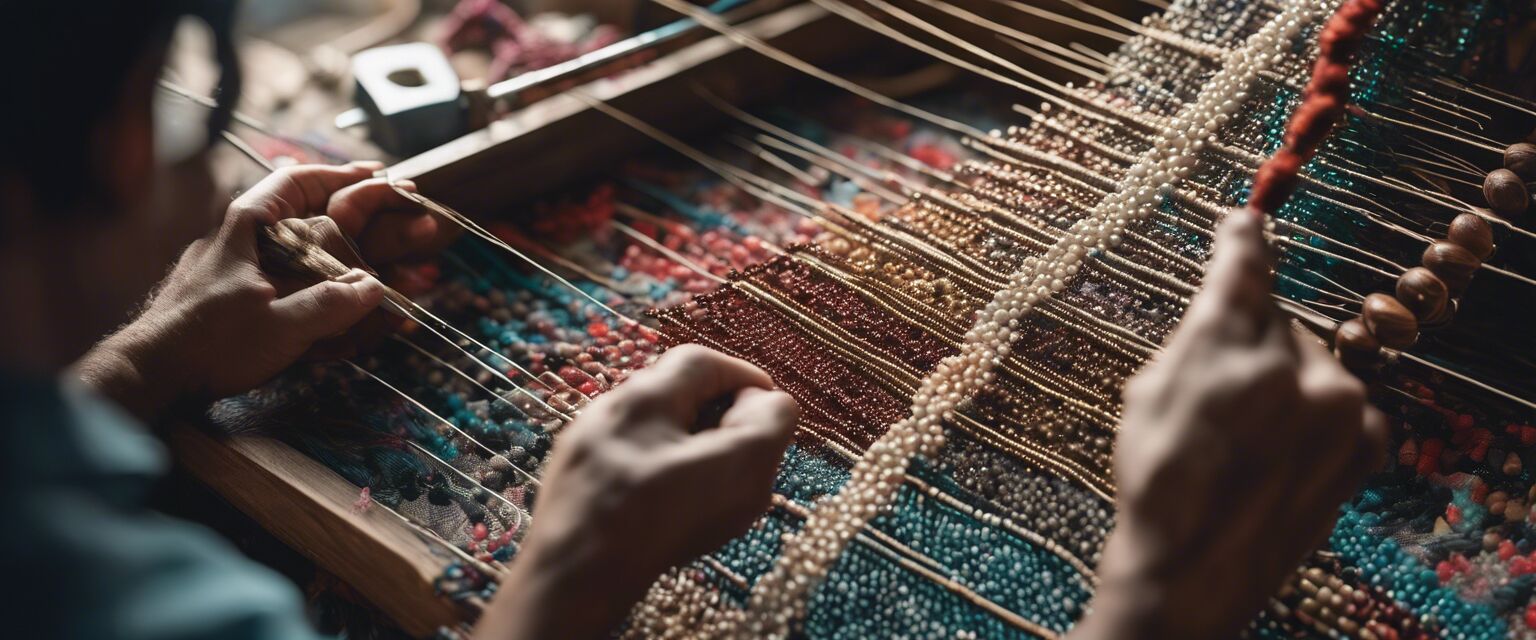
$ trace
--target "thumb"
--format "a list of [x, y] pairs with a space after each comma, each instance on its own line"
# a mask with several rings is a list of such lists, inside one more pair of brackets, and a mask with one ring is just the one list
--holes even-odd
[[1231, 210], [1216, 229], [1212, 257], [1207, 266], [1201, 289], [1191, 302], [1172, 341], [1217, 339], [1246, 343], [1263, 336], [1266, 326], [1273, 321], [1276, 312], [1271, 298], [1273, 287], [1270, 250], [1264, 237], [1262, 216], [1251, 210]]
[[796, 402], [787, 393], [746, 386], [738, 392], [734, 402], [721, 418], [718, 428], [704, 431], [694, 436], [698, 450], [717, 455], [733, 456], [740, 460], [761, 462], [775, 468], [792, 439], [799, 412]]
[[1207, 267], [1200, 297], [1240, 311], [1267, 312], [1272, 285], [1270, 250], [1263, 234], [1264, 220], [1262, 215], [1250, 209], [1231, 210], [1220, 224], [1215, 235], [1213, 256]]
[[373, 311], [384, 300], [385, 288], [376, 278], [357, 268], [337, 278], [321, 282], [274, 301], [271, 308], [277, 321], [282, 328], [306, 347], [319, 340], [346, 331]]

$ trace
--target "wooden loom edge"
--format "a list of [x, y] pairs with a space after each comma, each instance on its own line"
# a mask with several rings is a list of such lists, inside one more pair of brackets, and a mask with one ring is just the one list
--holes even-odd
[[178, 462], [202, 482], [211, 487], [279, 539], [326, 570], [342, 579], [414, 637], [430, 636], [441, 626], [454, 626], [466, 620], [465, 611], [435, 591], [433, 583], [447, 563], [447, 555], [434, 549], [406, 524], [377, 507], [359, 512], [355, 507], [360, 489], [323, 465], [286, 444], [268, 438], [245, 436], [220, 439], [193, 425], [183, 425], [172, 430], [169, 440]]

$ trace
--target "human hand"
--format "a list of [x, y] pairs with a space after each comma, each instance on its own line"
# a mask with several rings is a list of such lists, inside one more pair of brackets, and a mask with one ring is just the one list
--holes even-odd
[[385, 293], [379, 280], [360, 269], [325, 283], [299, 282], [262, 272], [256, 241], [262, 228], [281, 219], [326, 213], [312, 225], [328, 246], [347, 246], [342, 232], [358, 239], [363, 256], [386, 263], [434, 251], [451, 239], [434, 218], [410, 204], [383, 180], [368, 179], [379, 163], [356, 163], [342, 166], [300, 166], [279, 170], [233, 201], [218, 229], [189, 246], [133, 322], [95, 347], [76, 367], [83, 379], [142, 418], [151, 419], [177, 400], [220, 398], [252, 388], [295, 362], [316, 344], [346, 331], [372, 312]]
[[[517, 586], [503, 591], [476, 630], [480, 638], [605, 637], [662, 571], [707, 553], [742, 532], [769, 508], [774, 478], [785, 448], [791, 441], [798, 409], [789, 395], [775, 390], [768, 374], [748, 363], [693, 344], [670, 349], [653, 365], [588, 405], [556, 442], [534, 513], [535, 524], [503, 583]], [[712, 425], [719, 402], [735, 400]]]
[[1235, 210], [1221, 226], [1204, 285], [1162, 353], [1125, 385], [1122, 427], [1115, 453], [1119, 513], [1099, 568], [1101, 583], [1089, 616], [1074, 630], [1074, 638], [1234, 638], [1307, 554], [1323, 543], [1341, 504], [1380, 460], [1386, 441], [1385, 417], [1366, 403], [1365, 389], [1314, 338], [1297, 336], [1273, 303], [1269, 253], [1257, 214]]

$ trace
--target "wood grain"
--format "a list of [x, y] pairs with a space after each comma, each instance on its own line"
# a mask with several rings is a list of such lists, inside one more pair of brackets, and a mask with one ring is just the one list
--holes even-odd
[[279, 441], [256, 437], [216, 438], [191, 425], [174, 428], [170, 438], [172, 449], [183, 466], [284, 542], [336, 576], [340, 577], [414, 636], [429, 636], [439, 627], [460, 624], [468, 613], [434, 592], [432, 583], [450, 559], [442, 549], [435, 549], [407, 525], [378, 507], [360, 513], [352, 509], [360, 489], [319, 463]]

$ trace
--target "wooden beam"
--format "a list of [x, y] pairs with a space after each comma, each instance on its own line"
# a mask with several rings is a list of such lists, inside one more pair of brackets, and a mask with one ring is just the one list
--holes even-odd
[[353, 509], [360, 489], [314, 460], [281, 442], [261, 437], [216, 438], [191, 425], [174, 428], [169, 439], [177, 460], [202, 482], [206, 483], [284, 542], [353, 587], [412, 636], [429, 637], [441, 626], [455, 627], [469, 617], [468, 612], [436, 593], [432, 584], [452, 557], [423, 540], [416, 531], [379, 507], [360, 512]]
[[[504, 213], [512, 206], [598, 174], [653, 144], [650, 139], [572, 96], [555, 96], [498, 120], [486, 128], [399, 163], [390, 169], [391, 176], [415, 180], [423, 192], [473, 216]], [[723, 36], [714, 36], [684, 48], [637, 69], [585, 85], [580, 89], [677, 136], [699, 131], [728, 118], [697, 95], [693, 87], [700, 86], [732, 103], [744, 104], [781, 94], [803, 74], [742, 46]], [[794, 5], [743, 24], [741, 29], [786, 51], [816, 63], [846, 57], [873, 40], [867, 32], [809, 3]]]

